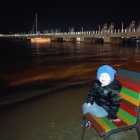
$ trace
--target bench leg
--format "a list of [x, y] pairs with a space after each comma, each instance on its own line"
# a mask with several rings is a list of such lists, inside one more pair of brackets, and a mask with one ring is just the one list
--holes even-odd
[[83, 128], [81, 138], [81, 140], [84, 140], [85, 133], [86, 129], [85, 124], [86, 126], [86, 120], [84, 118], [83, 123], [83, 127], [82, 125]]
[[140, 127], [136, 126], [137, 136], [138, 134], [138, 139], [140, 140], [140, 133], [139, 128]]
[[108, 140], [110, 135], [109, 133], [105, 135], [104, 136], [104, 140]]

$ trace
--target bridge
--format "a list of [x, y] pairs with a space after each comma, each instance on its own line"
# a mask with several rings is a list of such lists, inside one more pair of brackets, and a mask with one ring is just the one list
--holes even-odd
[[122, 28], [120, 29], [114, 29], [114, 25], [112, 22], [108, 28], [107, 25], [108, 24], [104, 24], [103, 28], [98, 30], [99, 31], [84, 31], [74, 32], [74, 30], [72, 30], [68, 32], [56, 32], [40, 34], [0, 34], [0, 38], [16, 38], [29, 39], [31, 38], [40, 36], [41, 37], [48, 37], [52, 40], [50, 41], [61, 41], [78, 42], [90, 42], [94, 43], [100, 41], [98, 42], [111, 43], [119, 43], [123, 41], [123, 40], [127, 40], [136, 41], [136, 43], [140, 43], [140, 22], [136, 27], [135, 22], [136, 21], [132, 21], [128, 27], [124, 29], [122, 23]]

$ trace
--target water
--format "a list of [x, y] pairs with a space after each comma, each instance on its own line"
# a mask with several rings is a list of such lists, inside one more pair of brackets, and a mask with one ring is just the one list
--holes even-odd
[[[123, 46], [119, 44], [106, 44], [102, 45], [98, 44], [82, 43], [77, 43], [79, 44], [74, 43], [62, 42], [64, 43], [57, 42], [53, 42], [46, 44], [32, 44], [28, 41], [22, 40], [0, 40], [0, 85], [1, 83], [0, 90], [1, 93], [4, 90], [10, 87], [18, 87], [15, 92], [19, 92], [27, 90], [47, 89], [55, 87], [59, 84], [87, 82], [93, 80], [95, 74], [98, 67], [103, 64], [108, 64], [112, 65], [116, 67], [126, 68], [139, 70], [138, 67], [140, 60], [140, 46], [133, 45], [129, 46]], [[10, 89], [8, 92], [14, 91]]]

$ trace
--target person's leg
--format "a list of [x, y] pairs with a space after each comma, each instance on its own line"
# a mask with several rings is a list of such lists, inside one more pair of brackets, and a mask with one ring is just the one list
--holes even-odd
[[87, 103], [84, 103], [82, 107], [83, 109], [83, 114], [85, 114], [91, 111], [91, 107], [89, 107]]
[[83, 114], [85, 114], [89, 112], [93, 115], [97, 117], [104, 117], [108, 115], [108, 114], [105, 109], [100, 106], [98, 106], [94, 101], [93, 105], [89, 106], [87, 105], [89, 104], [85, 103], [83, 105]]
[[94, 103], [91, 109], [91, 114], [95, 115], [97, 117], [103, 117], [108, 116], [108, 114], [104, 108], [98, 105], [94, 102]]
[[[82, 107], [83, 109], [83, 115], [91, 111], [91, 109], [92, 108], [88, 107], [87, 103], [84, 103]], [[92, 126], [91, 125], [90, 121], [89, 121], [85, 119], [84, 118], [84, 123], [83, 127], [87, 129], [88, 129]]]
[[[108, 115], [108, 114], [105, 110], [105, 109], [100, 106], [98, 106], [94, 101], [93, 105], [89, 106], [87, 105], [89, 104], [85, 103], [83, 105], [83, 114], [85, 114], [89, 112], [93, 115], [97, 117], [104, 117]], [[86, 120], [84, 121], [87, 121], [83, 124], [85, 124], [84, 127], [85, 128], [90, 128], [91, 126], [91, 125], [90, 121]]]

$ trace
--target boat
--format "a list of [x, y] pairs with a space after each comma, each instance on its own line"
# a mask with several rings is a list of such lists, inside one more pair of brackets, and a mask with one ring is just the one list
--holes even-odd
[[51, 39], [48, 37], [43, 37], [45, 38], [41, 37], [33, 37], [35, 38], [31, 38], [31, 42], [34, 43], [46, 43], [51, 42]]
[[31, 37], [30, 39], [32, 44], [33, 43], [47, 43], [51, 42], [51, 41], [50, 37], [47, 37], [39, 33], [38, 32], [38, 22], [37, 15], [36, 13], [35, 21], [31, 32], [33, 32], [34, 28], [35, 25], [35, 28], [36, 26], [35, 31], [34, 37]]

